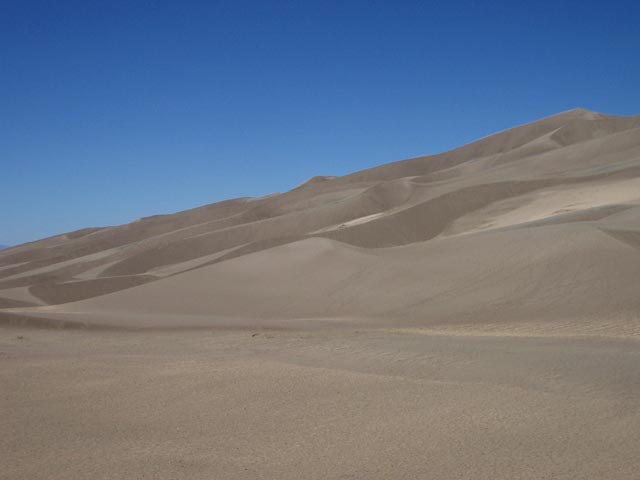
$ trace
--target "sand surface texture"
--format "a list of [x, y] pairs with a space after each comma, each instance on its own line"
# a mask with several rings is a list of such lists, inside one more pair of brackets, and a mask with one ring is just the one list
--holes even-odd
[[576, 109], [492, 135], [449, 152], [396, 162], [341, 177], [315, 177], [288, 192], [260, 198], [234, 199], [174, 214], [149, 217], [121, 226], [84, 229], [0, 251], [0, 479], [166, 478], [275, 479], [323, 478], [528, 479], [631, 479], [640, 467], [640, 116], [620, 117]]

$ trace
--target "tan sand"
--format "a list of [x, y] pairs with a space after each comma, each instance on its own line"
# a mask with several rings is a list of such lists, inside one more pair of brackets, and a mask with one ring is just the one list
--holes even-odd
[[256, 330], [238, 331], [94, 332], [1, 328], [0, 333], [0, 405], [2, 409], [0, 445], [1, 479], [153, 478], [232, 479], [420, 478], [425, 479], [632, 479], [640, 468], [640, 414], [639, 343], [626, 340], [411, 335], [385, 330], [330, 329], [299, 331]]
[[0, 407], [4, 413], [0, 425], [1, 479], [158, 478], [426, 478], [430, 479], [633, 478], [640, 469], [640, 378], [637, 368], [640, 350], [640, 117], [619, 117], [576, 109], [496, 134], [448, 152], [396, 162], [341, 177], [315, 177], [288, 192], [253, 199], [239, 198], [178, 213], [144, 218], [123, 226], [85, 229], [0, 251]]

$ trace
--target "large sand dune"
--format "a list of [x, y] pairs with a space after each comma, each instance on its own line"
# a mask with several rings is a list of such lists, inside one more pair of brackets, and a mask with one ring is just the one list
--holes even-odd
[[[0, 299], [13, 315], [46, 318], [72, 317], [80, 323], [116, 324], [124, 327], [203, 326], [232, 318], [293, 319], [312, 318], [388, 320], [391, 324], [440, 329], [462, 324], [475, 331], [498, 327], [505, 332], [527, 325], [534, 330], [584, 334], [639, 334], [637, 316], [640, 294], [636, 279], [640, 257], [640, 117], [618, 117], [577, 109], [495, 134], [449, 152], [392, 163], [342, 177], [315, 177], [285, 194], [231, 200], [175, 214], [144, 218], [124, 226], [87, 229], [0, 251]], [[16, 288], [25, 290], [24, 298], [15, 298]], [[31, 307], [35, 303], [46, 303], [49, 307]]]
[[620, 117], [576, 109], [492, 135], [449, 152], [391, 163], [341, 177], [317, 176], [285, 193], [226, 201], [174, 214], [144, 218], [123, 226], [84, 229], [0, 251], [0, 411], [0, 478], [23, 479], [147, 478], [258, 479], [342, 478], [507, 479], [632, 479], [640, 469], [640, 115]]

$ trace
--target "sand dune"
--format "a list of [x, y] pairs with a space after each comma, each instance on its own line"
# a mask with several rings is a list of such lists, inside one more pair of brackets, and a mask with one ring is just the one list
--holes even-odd
[[[427, 327], [452, 321], [482, 330], [484, 323], [502, 324], [506, 331], [524, 323], [545, 325], [559, 317], [568, 323], [567, 332], [588, 333], [595, 323], [607, 324], [606, 332], [634, 332], [639, 293], [634, 282], [638, 259], [637, 239], [640, 205], [640, 117], [619, 117], [576, 109], [502, 132], [445, 153], [396, 162], [342, 177], [315, 177], [288, 192], [260, 198], [231, 200], [178, 213], [145, 218], [123, 226], [87, 229], [16, 247], [0, 252], [0, 297], [13, 314], [42, 315], [82, 314], [87, 324], [106, 311], [201, 316], [194, 323], [202, 325], [217, 317], [282, 318], [380, 318]], [[29, 300], [3, 296], [3, 292], [26, 287], [37, 300], [53, 306], [30, 308]], [[177, 320], [176, 327], [189, 325], [189, 320]]]
[[465, 479], [594, 478], [627, 479], [636, 477], [640, 444], [640, 381], [637, 372], [640, 330], [640, 116], [620, 117], [576, 109], [492, 135], [448, 152], [391, 163], [340, 177], [316, 176], [285, 193], [230, 200], [182, 212], [140, 219], [127, 225], [83, 229], [0, 251], [0, 382], [0, 409], [12, 413], [0, 420], [0, 458], [6, 478], [404, 478]]

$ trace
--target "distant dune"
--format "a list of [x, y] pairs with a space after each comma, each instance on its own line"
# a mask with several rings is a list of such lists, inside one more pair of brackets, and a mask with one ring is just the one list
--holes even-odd
[[575, 109], [493, 135], [448, 152], [391, 163], [341, 177], [317, 176], [286, 193], [257, 198], [234, 199], [174, 214], [148, 217], [123, 226], [85, 229], [18, 246], [0, 253], [0, 306], [6, 308], [4, 318], [33, 318], [124, 327], [185, 327], [227, 324], [250, 318], [264, 325], [285, 320], [330, 319], [335, 322], [389, 323], [399, 327], [443, 330], [618, 335], [639, 335], [640, 289], [636, 278], [640, 267], [640, 116], [621, 117]]

